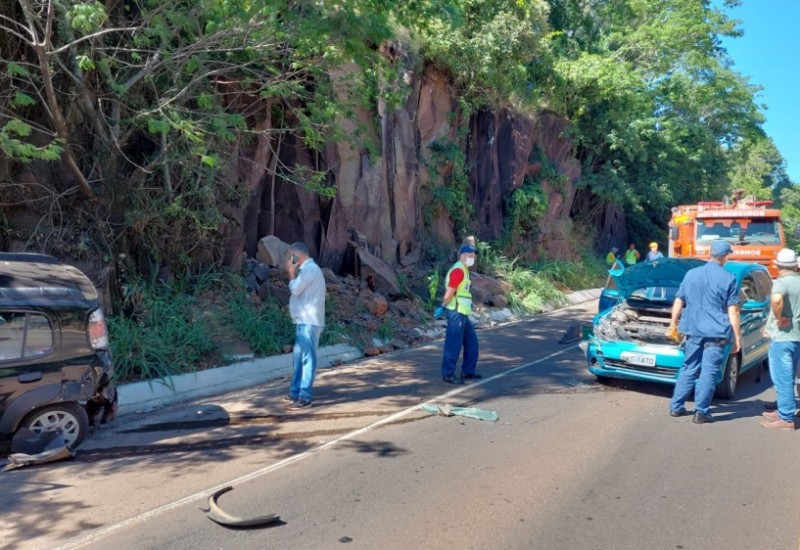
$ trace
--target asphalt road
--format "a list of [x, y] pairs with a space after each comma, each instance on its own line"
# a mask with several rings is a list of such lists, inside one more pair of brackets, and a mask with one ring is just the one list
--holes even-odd
[[[191, 549], [463, 548], [490, 549], [797, 549], [800, 529], [800, 477], [794, 465], [800, 446], [800, 434], [768, 431], [758, 425], [764, 401], [774, 399], [766, 375], [759, 383], [751, 373], [743, 376], [736, 401], [714, 401], [715, 424], [693, 425], [690, 417], [675, 419], [666, 414], [671, 386], [631, 383], [598, 384], [586, 370], [578, 346], [556, 343], [572, 321], [591, 319], [592, 303], [519, 323], [480, 331], [482, 381], [459, 387], [444, 385], [439, 378], [441, 343], [383, 356], [319, 374], [314, 408], [294, 414], [283, 410], [286, 381], [145, 415], [124, 418], [86, 443], [74, 461], [0, 474], [0, 543], [4, 548]], [[282, 521], [268, 528], [230, 529], [211, 522], [203, 511], [209, 494], [228, 485], [234, 488], [218, 500], [228, 513], [246, 517], [277, 513]], [[497, 423], [456, 416], [434, 416], [418, 409], [424, 401], [496, 411]]]

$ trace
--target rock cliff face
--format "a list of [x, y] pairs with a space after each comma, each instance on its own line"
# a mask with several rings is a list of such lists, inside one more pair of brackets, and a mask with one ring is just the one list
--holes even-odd
[[[572, 252], [566, 238], [581, 168], [572, 156], [573, 144], [563, 135], [568, 122], [552, 113], [543, 113], [532, 119], [508, 109], [494, 110], [482, 109], [465, 117], [442, 75], [430, 69], [418, 74], [408, 70], [403, 76], [408, 88], [405, 101], [395, 108], [379, 103], [376, 116], [362, 112], [358, 121], [344, 121], [344, 129], [351, 139], [328, 145], [322, 153], [312, 153], [294, 141], [281, 147], [281, 164], [288, 166], [304, 165], [327, 171], [337, 194], [332, 198], [322, 197], [299, 186], [276, 181], [272, 202], [272, 181], [262, 186], [257, 200], [261, 208], [250, 209], [244, 222], [247, 229], [246, 253], [254, 256], [256, 243], [274, 227], [274, 234], [285, 242], [304, 240], [323, 264], [337, 271], [349, 272], [353, 261], [350, 243], [357, 242], [391, 266], [409, 265], [417, 260], [424, 238], [431, 238], [441, 245], [454, 247], [464, 235], [455, 235], [453, 214], [436, 209], [425, 211], [432, 189], [450, 177], [453, 163], [432, 161], [431, 146], [434, 142], [457, 144], [464, 156], [468, 182], [468, 196], [474, 208], [477, 236], [484, 241], [502, 236], [507, 197], [522, 184], [526, 175], [537, 176], [542, 166], [533, 151], [544, 154], [559, 175], [556, 181], [542, 181], [549, 205], [541, 224], [538, 242], [529, 243], [531, 250], [545, 251], [549, 257], [570, 257]], [[269, 219], [269, 204], [278, 204], [273, 225]], [[364, 129], [377, 143], [363, 146]], [[468, 129], [466, 137], [457, 135], [458, 127]]]

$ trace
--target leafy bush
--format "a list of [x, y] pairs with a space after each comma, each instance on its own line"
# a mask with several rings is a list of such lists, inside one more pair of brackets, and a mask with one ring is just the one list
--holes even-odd
[[469, 197], [469, 184], [468, 167], [465, 153], [459, 144], [445, 139], [432, 141], [428, 146], [430, 156], [429, 167], [432, 173], [437, 174], [441, 182], [430, 189], [430, 202], [423, 207], [425, 211], [424, 217], [429, 221], [437, 210], [446, 212], [453, 221], [456, 234], [468, 234], [472, 232], [470, 227], [474, 212], [474, 207]]
[[526, 176], [522, 186], [514, 191], [508, 200], [508, 215], [505, 220], [507, 240], [513, 241], [523, 239], [528, 240], [533, 239], [538, 235], [540, 221], [547, 208], [548, 197], [538, 181]]

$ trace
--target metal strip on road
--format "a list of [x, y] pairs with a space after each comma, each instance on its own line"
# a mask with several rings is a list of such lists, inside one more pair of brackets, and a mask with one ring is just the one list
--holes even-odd
[[[70, 550], [83, 547], [112, 533], [144, 522], [163, 513], [193, 502], [205, 499], [216, 492], [226, 487], [240, 484], [257, 479], [285, 467], [312, 457], [342, 442], [369, 432], [381, 426], [395, 421], [419, 410], [421, 403], [390, 415], [318, 446], [312, 449], [287, 458], [271, 465], [177, 500], [123, 521], [102, 528], [94, 532], [56, 547], [55, 550]], [[510, 369], [439, 395], [423, 403], [428, 404], [463, 392], [517, 372], [571, 351], [578, 346], [571, 346], [531, 362]]]

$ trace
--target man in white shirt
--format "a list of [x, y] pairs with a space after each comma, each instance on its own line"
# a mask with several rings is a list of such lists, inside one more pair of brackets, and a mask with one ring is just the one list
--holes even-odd
[[296, 332], [293, 350], [293, 374], [289, 390], [289, 410], [299, 410], [312, 406], [312, 391], [317, 365], [317, 351], [320, 335], [324, 326], [325, 311], [326, 284], [320, 267], [310, 258], [308, 249], [305, 244], [297, 242], [292, 244], [289, 250], [286, 268], [290, 281], [289, 288], [291, 295], [289, 305], [291, 318], [296, 327]]

